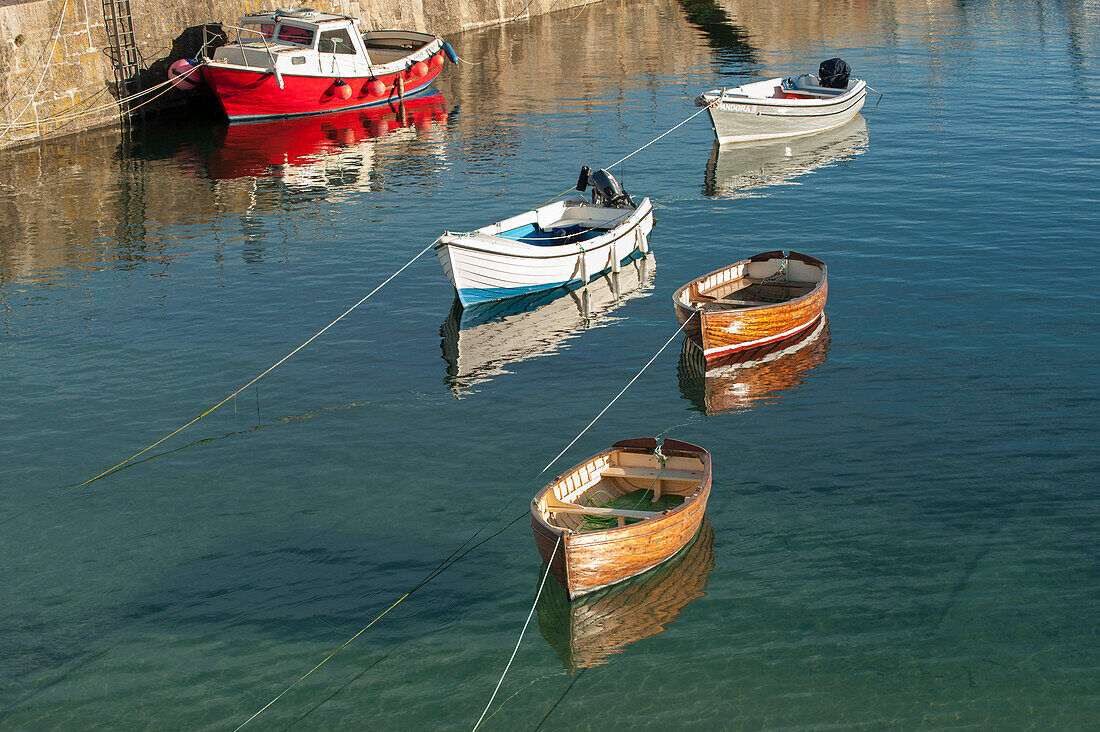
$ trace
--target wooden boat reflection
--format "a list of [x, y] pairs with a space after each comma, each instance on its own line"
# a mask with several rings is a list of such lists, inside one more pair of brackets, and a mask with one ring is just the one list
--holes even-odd
[[554, 353], [566, 347], [567, 342], [586, 330], [616, 322], [612, 312], [627, 301], [644, 296], [652, 291], [656, 265], [653, 254], [623, 264], [619, 273], [608, 273], [575, 292], [561, 289], [536, 292], [528, 296], [463, 308], [457, 298], [441, 329], [443, 356], [447, 364], [446, 382], [454, 395], [461, 398], [474, 386], [506, 372], [508, 365]]
[[838, 128], [813, 135], [780, 141], [768, 141], [721, 145], [715, 141], [707, 166], [704, 191], [707, 196], [734, 198], [756, 195], [754, 190], [768, 186], [791, 184], [796, 178], [810, 173], [816, 169], [848, 160], [864, 153], [868, 146], [867, 124], [863, 116], [857, 116], [854, 120]]
[[409, 99], [404, 102], [322, 115], [233, 124], [226, 126], [223, 139], [209, 152], [207, 167], [211, 179], [227, 179], [264, 176], [283, 173], [289, 168], [310, 166], [328, 157], [345, 155], [349, 152], [361, 152], [375, 140], [399, 130], [409, 130], [417, 134], [446, 127], [448, 119], [446, 104], [441, 93], [434, 93]]
[[818, 259], [795, 252], [774, 251], [756, 255], [700, 277], [679, 288], [673, 298], [678, 321], [684, 326], [684, 332], [702, 348], [708, 368], [752, 361], [801, 341], [817, 326], [823, 316], [828, 290], [826, 265]]
[[672, 558], [694, 538], [703, 518], [712, 482], [710, 453], [697, 445], [670, 439], [641, 438], [620, 441], [571, 468], [537, 493], [531, 503], [531, 523], [538, 549], [556, 579], [566, 588], [570, 600], [636, 576]]
[[707, 415], [713, 415], [747, 410], [762, 400], [778, 398], [781, 392], [799, 388], [809, 371], [824, 363], [828, 356], [831, 338], [827, 318], [823, 317], [818, 327], [803, 340], [785, 349], [769, 354], [758, 360], [737, 365], [707, 370], [704, 356], [699, 346], [689, 338], [685, 338], [678, 367], [679, 386], [682, 396]]
[[660, 634], [688, 604], [704, 595], [708, 579], [714, 567], [714, 531], [705, 517], [695, 540], [677, 556], [643, 575], [570, 602], [566, 590], [557, 583], [547, 582], [537, 604], [537, 612], [540, 631], [570, 672], [603, 664], [613, 655], [634, 642]]

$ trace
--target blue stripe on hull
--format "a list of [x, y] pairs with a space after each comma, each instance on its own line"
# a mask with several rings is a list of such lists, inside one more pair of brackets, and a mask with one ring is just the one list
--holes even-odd
[[579, 287], [583, 283], [578, 279], [565, 282], [549, 283], [522, 287], [477, 289], [473, 288], [462, 288], [457, 290], [460, 302], [465, 307], [487, 302], [517, 297], [545, 290], [550, 290], [562, 287]]
[[[457, 288], [458, 299], [464, 308], [477, 304], [527, 295], [536, 292], [564, 287], [575, 289], [587, 284], [578, 279], [574, 279], [569, 281], [510, 288]], [[635, 249], [626, 257], [619, 264], [624, 264], [644, 256], [639, 250]], [[593, 281], [612, 271], [609, 267], [593, 274], [588, 281]]]

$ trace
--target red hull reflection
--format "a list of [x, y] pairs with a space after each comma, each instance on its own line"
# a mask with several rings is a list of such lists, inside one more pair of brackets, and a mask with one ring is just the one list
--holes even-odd
[[396, 129], [413, 128], [421, 132], [444, 128], [447, 121], [446, 103], [440, 92], [406, 99], [403, 105], [390, 104], [322, 115], [228, 125], [222, 143], [210, 152], [207, 167], [208, 176], [213, 179], [227, 179], [270, 175], [274, 166], [305, 165], [358, 143], [381, 137]]

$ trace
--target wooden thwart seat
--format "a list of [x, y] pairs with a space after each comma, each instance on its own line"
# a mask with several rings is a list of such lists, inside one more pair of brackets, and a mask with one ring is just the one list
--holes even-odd
[[629, 518], [649, 519], [661, 514], [661, 512], [605, 508], [561, 503], [554, 505], [548, 504], [547, 509], [554, 513], [562, 513], [596, 515]]
[[560, 514], [573, 514], [606, 516], [617, 517], [619, 527], [624, 527], [626, 518], [649, 519], [658, 516], [663, 512], [617, 509], [589, 506], [581, 506], [557, 500], [553, 495], [548, 493], [546, 497], [546, 507], [549, 512]]
[[664, 481], [698, 483], [702, 477], [699, 472], [686, 470], [660, 469], [635, 466], [620, 466], [606, 468], [601, 471], [601, 475], [609, 477], [615, 477], [645, 479], [659, 479]]

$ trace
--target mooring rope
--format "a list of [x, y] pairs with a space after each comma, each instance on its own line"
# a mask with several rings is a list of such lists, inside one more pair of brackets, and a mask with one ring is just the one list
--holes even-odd
[[176, 79], [184, 79], [200, 70], [201, 66], [194, 66], [174, 79], [170, 79], [126, 97], [122, 97], [107, 104], [81, 109], [75, 107], [58, 114], [43, 118], [34, 123], [21, 123], [14, 126], [23, 128], [46, 124], [64, 124], [88, 117], [104, 111], [117, 111], [123, 103], [129, 102], [157, 91], [163, 89], [161, 92], [128, 109], [128, 114], [145, 106], [171, 91], [170, 87]]
[[27, 103], [18, 115], [14, 116], [6, 128], [0, 134], [0, 141], [4, 138], [12, 127], [23, 115], [33, 103], [35, 97], [40, 89], [52, 62], [62, 24], [69, 0], [65, 0], [59, 15], [57, 27], [55, 29], [49, 55], [44, 68], [35, 89], [31, 94]]
[[607, 167], [612, 168], [622, 163], [674, 131], [720, 102], [721, 98], [718, 98], [690, 116], [639, 148]]
[[303, 349], [357, 308], [418, 259], [438, 242], [437, 238], [406, 263], [327, 325], [259, 374], [218, 402], [194, 418], [169, 433], [155, 442], [101, 473], [45, 500], [20, 513], [5, 518], [0, 525], [19, 517], [43, 504], [90, 484], [120, 470], [137, 458], [199, 421], [235, 397]]
[[533, 603], [517, 640], [511, 656], [488, 702], [481, 715], [473, 727], [472, 732], [477, 731], [489, 710], [517, 654], [526, 630], [535, 611], [550, 572], [551, 566], [564, 532], [559, 533], [537, 593]]
[[467, 549], [468, 545], [499, 517], [506, 509], [552, 466], [585, 434], [638, 379], [683, 330], [696, 314], [692, 313], [685, 321], [616, 395], [564, 448], [531, 479], [502, 504], [497, 511], [457, 548], [416, 584], [357, 632], [237, 727], [234, 732], [239, 731], [363, 634], [372, 626], [409, 597], [450, 568], [475, 549], [502, 533], [528, 514], [524, 513], [513, 519], [500, 530]]

